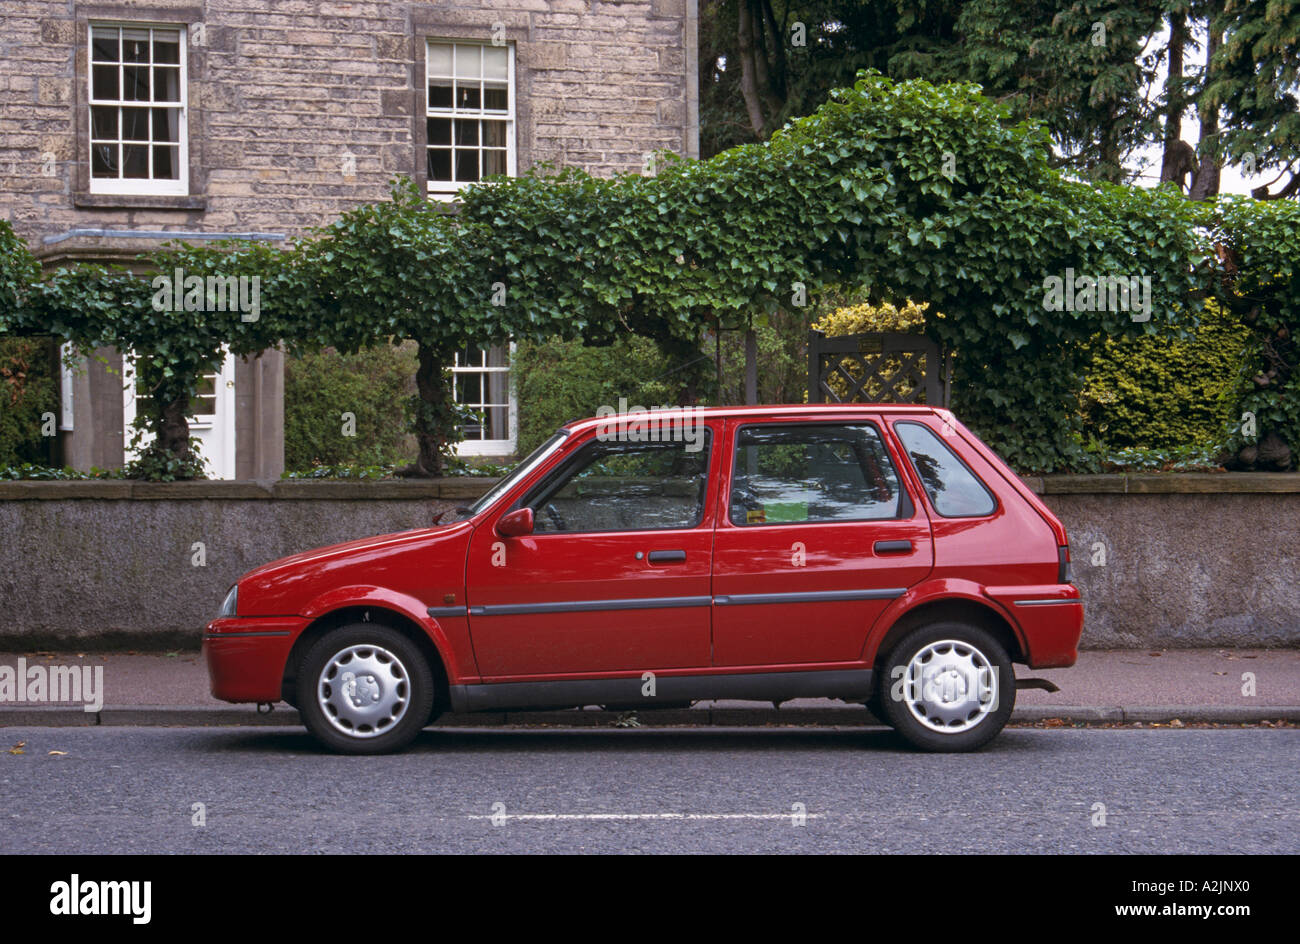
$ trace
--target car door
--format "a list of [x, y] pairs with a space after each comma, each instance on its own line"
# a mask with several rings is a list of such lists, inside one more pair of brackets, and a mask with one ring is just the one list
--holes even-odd
[[476, 530], [467, 561], [467, 594], [471, 634], [481, 675], [497, 681], [553, 676], [570, 677], [682, 668], [707, 668], [710, 663], [710, 577], [717, 472], [712, 430], [692, 441], [634, 442], [590, 436], [517, 501], [502, 508], [502, 515], [523, 506], [534, 509], [534, 533], [514, 539], [500, 536], [490, 519]]
[[859, 660], [868, 629], [890, 601], [924, 578], [934, 564], [929, 520], [907, 491], [876, 417], [827, 421], [731, 420], [727, 426], [729, 483], [714, 540], [714, 665], [767, 667], [849, 663]]

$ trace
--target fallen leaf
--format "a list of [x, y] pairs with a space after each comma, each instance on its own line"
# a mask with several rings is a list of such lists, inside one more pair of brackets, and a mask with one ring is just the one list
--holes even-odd
[[1172, 728], [1180, 728], [1184, 727], [1183, 722], [1179, 719], [1175, 718], [1170, 721], [1169, 726]]
[[1162, 652], [1153, 651], [1148, 653], [1149, 656], [1154, 657], [1158, 657], [1162, 655]]
[[67, 752], [55, 750], [52, 750], [47, 753], [51, 756], [66, 756]]
[[20, 741], [8, 750], [7, 753], [14, 755], [20, 755], [26, 752], [22, 749], [26, 746], [26, 741]]

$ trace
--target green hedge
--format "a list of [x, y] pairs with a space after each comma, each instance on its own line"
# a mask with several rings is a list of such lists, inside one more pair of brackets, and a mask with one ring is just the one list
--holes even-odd
[[16, 466], [25, 463], [47, 464], [50, 460], [50, 446], [54, 439], [41, 435], [42, 415], [49, 412], [57, 415], [59, 408], [57, 380], [51, 361], [50, 343], [47, 339], [29, 338], [0, 339], [0, 467]]
[[[1255, 201], [1240, 196], [1221, 199], [1224, 268], [1231, 272], [1231, 294], [1225, 299], [1250, 331], [1243, 368], [1238, 379], [1233, 429], [1227, 448], [1230, 467], [1274, 471], [1296, 468], [1300, 446], [1300, 266], [1300, 206], [1292, 201]], [[1254, 416], [1254, 429], [1240, 421], [1247, 414]]]
[[1235, 404], [1237, 382], [1250, 332], [1234, 317], [1212, 302], [1202, 311], [1199, 326], [1185, 338], [1167, 331], [1157, 335], [1126, 338], [1098, 337], [1092, 344], [1092, 360], [1080, 397], [1085, 436], [1113, 448], [1159, 449], [1186, 446], [1221, 445], [1226, 439]]
[[[1258, 419], [1229, 443], [1244, 466], [1289, 467], [1300, 436], [1300, 208], [1288, 201], [1188, 201], [1174, 187], [1130, 188], [1073, 181], [1051, 164], [1051, 137], [1041, 124], [1021, 123], [974, 85], [935, 85], [862, 74], [852, 89], [838, 89], [816, 113], [789, 123], [766, 142], [737, 147], [706, 161], [665, 159], [655, 174], [604, 178], [546, 167], [465, 190], [455, 215], [432, 206], [413, 183], [394, 188], [393, 200], [355, 209], [285, 252], [267, 244], [169, 248], [139, 261], [160, 271], [262, 279], [260, 316], [213, 318], [200, 304], [157, 308], [148, 284], [128, 274], [89, 267], [58, 271], [36, 285], [31, 260], [0, 221], [0, 330], [139, 352], [139, 375], [155, 406], [136, 419], [154, 430], [156, 448], [183, 463], [188, 455], [183, 405], [224, 347], [246, 355], [282, 343], [295, 351], [329, 344], [346, 352], [405, 337], [420, 345], [419, 469], [432, 476], [461, 422], [440, 366], [465, 346], [561, 335], [598, 341], [638, 334], [660, 345], [644, 373], [625, 363], [539, 363], [537, 379], [523, 373], [525, 409], [537, 384], [554, 388], [530, 409], [543, 427], [618, 399], [676, 401], [637, 389], [670, 370], [699, 370], [700, 336], [717, 323], [740, 327], [837, 286], [861, 286], [867, 300], [922, 298], [944, 315], [927, 322], [926, 334], [956, 353], [951, 399], [964, 420], [1022, 472], [1069, 471], [1085, 462], [1078, 394], [1090, 364], [1091, 338], [1159, 334], [1158, 327], [1185, 325], [1210, 291], [1252, 328], [1250, 361], [1235, 409]], [[367, 385], [317, 391], [310, 377], [303, 382], [320, 409], [291, 431], [294, 462], [375, 462], [393, 448], [395, 402]], [[1097, 281], [1142, 285], [1141, 308], [1161, 321], [1133, 319], [1127, 305], [1100, 305], [1090, 288]], [[359, 437], [343, 440], [339, 413], [356, 412]], [[1062, 295], [1063, 275], [1080, 273], [1072, 298]], [[369, 394], [390, 410], [366, 414]], [[682, 401], [704, 387], [682, 382]], [[578, 371], [574, 379], [556, 378], [559, 368]]]
[[[413, 377], [416, 369], [413, 345], [383, 345], [345, 356], [331, 349], [285, 360], [285, 468], [291, 472], [304, 472], [316, 466], [368, 466], [401, 465], [413, 459], [414, 450], [409, 437], [405, 406], [413, 390]], [[355, 414], [355, 436], [345, 436], [343, 413]]]
[[518, 453], [524, 456], [566, 422], [595, 415], [602, 405], [618, 409], [620, 396], [627, 398], [629, 407], [651, 407], [672, 403], [675, 395], [674, 365], [666, 362], [656, 343], [647, 339], [631, 336], [602, 347], [586, 345], [581, 341], [518, 342], [513, 365], [519, 408]]

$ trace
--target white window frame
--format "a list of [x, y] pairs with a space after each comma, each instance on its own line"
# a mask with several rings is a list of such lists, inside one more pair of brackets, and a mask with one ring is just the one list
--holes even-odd
[[[188, 109], [188, 30], [184, 24], [120, 21], [92, 21], [87, 25], [86, 42], [86, 107], [81, 119], [85, 122], [87, 147], [87, 176], [90, 192], [96, 194], [184, 196], [189, 195]], [[95, 176], [93, 163], [94, 133], [92, 114], [96, 105], [119, 108], [117, 135], [120, 146], [122, 131], [120, 109], [124, 107], [172, 108], [178, 110], [178, 176], [176, 180], [147, 178], [107, 178]], [[98, 100], [94, 98], [94, 56], [93, 31], [97, 28], [150, 30], [150, 99], [149, 103], [129, 102], [121, 98], [124, 64], [119, 60], [119, 97], [116, 101]], [[152, 66], [152, 32], [156, 30], [179, 31], [179, 103], [157, 103], [153, 101], [154, 89]], [[152, 170], [152, 134], [149, 144]]]
[[[506, 395], [508, 401], [503, 404], [490, 404], [490, 406], [507, 408], [507, 437], [503, 439], [465, 439], [457, 444], [457, 456], [507, 456], [513, 454], [517, 448], [518, 425], [518, 406], [515, 377], [513, 370], [515, 343], [511, 342], [506, 351], [506, 362], [505, 366], [460, 365], [458, 352], [453, 363], [448, 369], [452, 375], [453, 399], [459, 404], [457, 380], [462, 376], [471, 374], [483, 377], [493, 374], [506, 374], [508, 379]], [[489, 349], [481, 349], [485, 359]]]
[[[451, 38], [427, 37], [425, 43], [425, 78], [424, 87], [426, 128], [428, 118], [471, 118], [504, 121], [506, 126], [506, 175], [513, 176], [517, 175], [516, 104], [517, 99], [515, 46], [512, 42], [505, 45], [507, 53], [507, 108], [504, 112], [483, 109], [481, 99], [479, 109], [459, 109], [453, 92], [452, 108], [435, 108], [430, 105], [428, 88], [430, 77], [456, 79], [455, 57], [459, 48], [492, 47], [493, 43]], [[430, 146], [426, 133], [424, 153], [419, 156], [425, 167], [428, 198], [447, 202], [453, 200], [458, 192], [476, 181], [435, 181], [428, 176], [428, 157]], [[452, 76], [429, 72], [430, 47], [434, 45], [450, 45], [453, 49]], [[453, 139], [452, 149], [452, 175], [455, 175], [455, 144]], [[482, 152], [481, 138], [477, 149]]]

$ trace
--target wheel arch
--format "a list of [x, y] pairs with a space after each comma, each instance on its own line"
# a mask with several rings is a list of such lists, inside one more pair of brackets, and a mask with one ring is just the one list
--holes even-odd
[[434, 676], [436, 686], [434, 708], [435, 712], [446, 710], [449, 706], [449, 678], [444, 657], [426, 629], [404, 613], [381, 605], [366, 604], [341, 607], [320, 615], [299, 634], [287, 657], [282, 679], [281, 698], [291, 704], [295, 703], [297, 681], [301, 662], [314, 643], [333, 629], [354, 623], [375, 623], [398, 631], [413, 642], [427, 661]]
[[966, 622], [979, 626], [992, 634], [1004, 648], [1012, 663], [1024, 663], [1027, 657], [1022, 642], [1016, 629], [1007, 618], [994, 607], [979, 600], [968, 597], [949, 597], [922, 602], [900, 614], [883, 633], [874, 634], [874, 650], [870, 639], [864, 656], [877, 670], [900, 639], [918, 626], [944, 621]]

